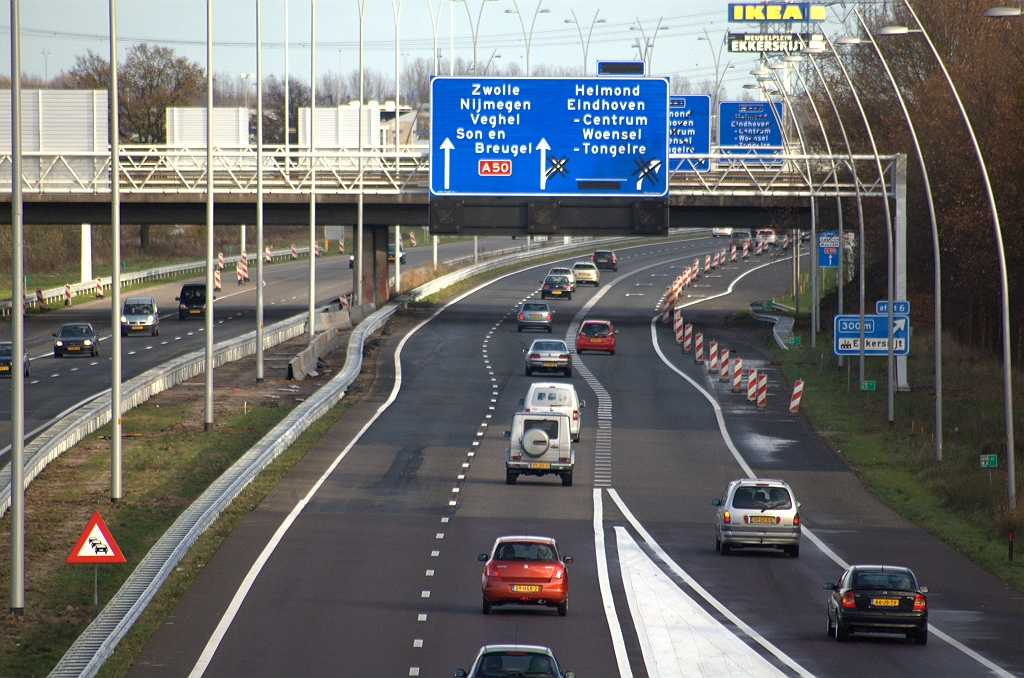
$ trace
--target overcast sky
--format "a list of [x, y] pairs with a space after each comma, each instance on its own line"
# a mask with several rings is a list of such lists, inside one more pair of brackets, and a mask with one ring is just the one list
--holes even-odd
[[[619, 0], [541, 0], [540, 8], [551, 12], [537, 15], [530, 51], [531, 63], [579, 66], [584, 63], [578, 26], [564, 22], [575, 15], [586, 36], [595, 17], [606, 22], [594, 26], [588, 57], [590, 75], [597, 60], [632, 60], [638, 56], [633, 43], [640, 33], [630, 28], [640, 23], [649, 39], [660, 22], [653, 53], [653, 74], [689, 78], [694, 81], [715, 77], [715, 68], [710, 43], [697, 40], [707, 31], [715, 48], [730, 27], [727, 21], [727, 0], [647, 0], [638, 3]], [[515, 60], [525, 65], [525, 41], [513, 0], [401, 0], [401, 60], [430, 59], [433, 43], [431, 12], [441, 12], [437, 30], [438, 48], [446, 58], [449, 53], [449, 8], [454, 10], [454, 54], [470, 61], [473, 56], [472, 28], [466, 12], [467, 2], [475, 24], [483, 1], [477, 48], [479, 67], [494, 55], [504, 63]], [[73, 66], [75, 57], [89, 50], [108, 55], [108, 0], [22, 0], [21, 8], [23, 72], [50, 77]], [[117, 0], [120, 54], [137, 42], [165, 45], [205, 66], [206, 4], [205, 0]], [[307, 82], [309, 78], [310, 0], [263, 0], [264, 72], [281, 76], [285, 70], [285, 15], [288, 19], [289, 73]], [[214, 0], [214, 73], [238, 74], [255, 71], [255, 0]], [[354, 70], [358, 63], [358, 0], [318, 0], [317, 5], [317, 74]], [[393, 74], [395, 23], [391, 0], [365, 0], [365, 66]], [[738, 97], [756, 60], [722, 51], [721, 66], [732, 63], [723, 82], [730, 96]], [[516, 0], [529, 32], [537, 0]], [[0, 54], [0, 71], [10, 73], [10, 46]], [[0, 31], [10, 40], [9, 14], [0, 20]], [[756, 25], [732, 24], [732, 30], [756, 30]]]

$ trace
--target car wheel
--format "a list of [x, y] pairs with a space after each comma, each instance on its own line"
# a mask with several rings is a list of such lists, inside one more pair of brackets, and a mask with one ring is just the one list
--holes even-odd
[[184, 319], [184, 317], [180, 312], [178, 317], [179, 321], [183, 321]]
[[616, 351], [613, 349], [614, 350], [610, 350], [609, 353], [611, 355], [615, 355]]
[[565, 600], [557, 605], [558, 615], [563, 617], [567, 615], [568, 607], [568, 599], [566, 598]]
[[786, 547], [785, 551], [791, 558], [795, 558], [799, 557], [800, 549], [799, 545], [793, 545], [795, 546]]
[[721, 541], [716, 532], [715, 545], [715, 551], [720, 553], [721, 549]]
[[91, 353], [92, 357], [98, 357], [100, 354], [99, 349], [97, 348]]
[[54, 353], [54, 358], [57, 359], [61, 358], [62, 357], [61, 353], [55, 350]]
[[529, 377], [532, 376], [532, 371], [529, 367], [525, 368], [525, 376]]
[[830, 638], [833, 636], [833, 628], [831, 616], [828, 612], [826, 616], [827, 617], [826, 622], [827, 622], [826, 629], [826, 636]]
[[567, 295], [566, 298], [569, 301], [571, 301], [572, 297], [572, 295], [571, 293]]
[[129, 333], [128, 330], [124, 329], [122, 329], [121, 332], [121, 336], [123, 337], [127, 337]]
[[566, 378], [571, 378], [572, 376], [572, 368], [570, 367], [565, 370], [564, 374]]
[[912, 635], [915, 644], [919, 645], [923, 645], [927, 644], [928, 636], [928, 631], [927, 627], [923, 627], [923, 628], [916, 630]]
[[595, 282], [594, 285], [595, 288], [598, 288], [600, 286], [600, 282]]
[[515, 485], [519, 474], [513, 472], [507, 471], [506, 474], [506, 485]]
[[850, 632], [848, 626], [838, 621], [835, 626], [835, 635], [837, 642], [848, 642], [850, 637]]
[[485, 615], [490, 615], [492, 608], [492, 604], [488, 601], [485, 598], [482, 602], [482, 613]]
[[159, 336], [159, 327], [155, 327], [152, 332], [152, 335], [150, 336]]
[[521, 326], [518, 326], [517, 328], [517, 332], [520, 333], [522, 333], [523, 329]]
[[727, 556], [731, 553], [731, 548], [729, 544], [722, 542], [719, 551], [722, 556]]
[[562, 485], [565, 487], [571, 487], [573, 484], [573, 474], [570, 470], [570, 472], [561, 475]]
[[549, 326], [547, 329], [547, 333], [551, 334], [552, 332], [552, 328]]

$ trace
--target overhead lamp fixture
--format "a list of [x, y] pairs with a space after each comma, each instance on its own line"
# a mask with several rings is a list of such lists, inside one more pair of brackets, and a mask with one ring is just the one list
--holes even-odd
[[798, 54], [794, 54], [792, 55], [788, 55], [782, 58], [783, 61], [789, 63], [796, 63], [804, 61], [803, 57]]
[[846, 36], [837, 38], [835, 42], [842, 45], [855, 45], [867, 42], [857, 37]]
[[881, 28], [876, 31], [876, 35], [903, 35], [909, 33], [910, 29], [905, 26], [900, 26], [895, 25], [891, 26], [886, 26]]
[[1011, 7], [996, 7], [990, 9], [985, 12], [985, 16], [989, 18], [1008, 18], [1021, 16], [1022, 12], [1021, 8]]

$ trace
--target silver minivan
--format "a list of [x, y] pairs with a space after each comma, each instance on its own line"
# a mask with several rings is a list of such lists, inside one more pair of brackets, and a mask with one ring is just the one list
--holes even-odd
[[124, 300], [120, 319], [121, 329], [121, 335], [125, 337], [133, 333], [147, 333], [153, 336], [159, 335], [159, 309], [154, 298], [150, 297], [130, 297]]
[[553, 412], [560, 412], [570, 416], [570, 430], [572, 442], [580, 441], [580, 411], [585, 405], [585, 401], [580, 400], [573, 385], [569, 383], [556, 383], [534, 382], [530, 387], [526, 398], [519, 401], [519, 405], [526, 412], [530, 413]]
[[800, 538], [801, 531], [799, 514], [800, 502], [796, 501], [793, 491], [784, 481], [775, 479], [740, 479], [729, 483], [722, 497], [711, 500], [711, 504], [717, 507], [716, 526], [716, 550], [725, 556], [734, 548], [767, 548], [780, 549], [794, 558], [799, 556]]

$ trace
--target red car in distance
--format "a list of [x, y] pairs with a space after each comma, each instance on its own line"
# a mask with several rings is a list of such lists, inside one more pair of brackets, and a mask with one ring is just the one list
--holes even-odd
[[565, 565], [573, 561], [571, 556], [559, 558], [556, 542], [553, 538], [528, 536], [506, 536], [497, 538], [490, 555], [480, 553], [478, 560], [486, 563], [482, 579], [482, 614], [490, 614], [492, 607], [510, 604], [531, 605], [557, 608], [559, 616], [566, 616], [568, 608], [568, 575]]
[[616, 333], [611, 322], [600, 320], [586, 320], [581, 325], [576, 337], [576, 352], [581, 353], [586, 350], [595, 351], [607, 351], [610, 355], [614, 355], [616, 350]]

